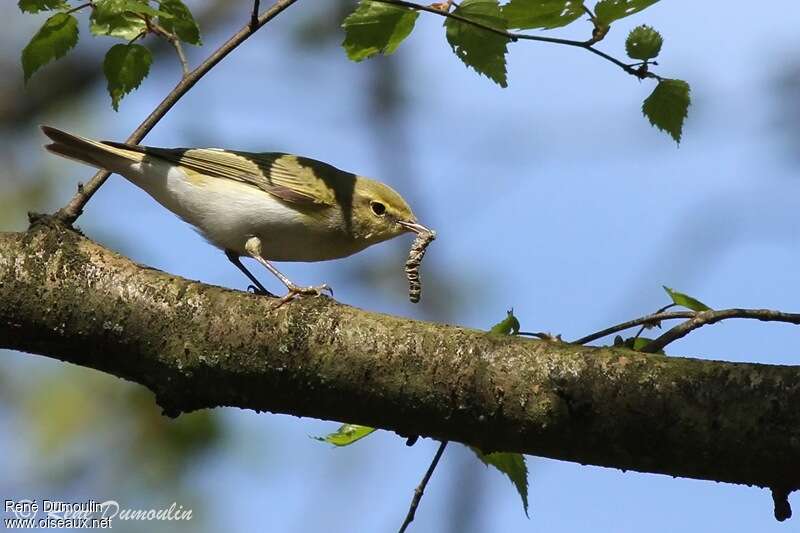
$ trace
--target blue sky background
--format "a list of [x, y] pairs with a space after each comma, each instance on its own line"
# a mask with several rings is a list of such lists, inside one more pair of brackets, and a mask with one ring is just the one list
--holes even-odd
[[[654, 87], [579, 49], [524, 42], [509, 45], [509, 88], [504, 90], [464, 67], [446, 45], [439, 17], [421, 15], [415, 31], [394, 56], [404, 106], [397, 121], [378, 129], [365, 101], [373, 66], [349, 62], [340, 47], [299, 50], [293, 33], [304, 18], [302, 1], [231, 55], [185, 97], [145, 140], [155, 146], [204, 145], [301, 154], [386, 181], [409, 198], [421, 220], [440, 232], [423, 265], [427, 293], [454, 305], [416, 307], [408, 302], [402, 264], [410, 242], [398, 238], [352, 258], [326, 263], [280, 265], [299, 284], [331, 283], [339, 301], [370, 310], [489, 328], [513, 306], [525, 330], [558, 332], [568, 340], [651, 311], [666, 303], [662, 283], [686, 292], [715, 307], [760, 307], [798, 311], [800, 238], [798, 161], [790, 131], [780, 126], [799, 95], [780, 93], [778, 84], [798, 58], [800, 6], [789, 1], [763, 8], [720, 2], [666, 1], [618, 23], [599, 47], [621, 58], [628, 29], [646, 22], [666, 37], [657, 72], [691, 82], [693, 102], [680, 147], [641, 117], [640, 105]], [[192, 467], [191, 482], [204, 498], [194, 508], [213, 526], [233, 531], [385, 531], [399, 528], [412, 493], [437, 446], [427, 439], [408, 449], [396, 435], [383, 431], [347, 449], [332, 449], [307, 437], [336, 429], [337, 423], [224, 409], [225, 444]], [[797, 532], [799, 518], [777, 524], [767, 490], [613, 470], [530, 457], [530, 521], [508, 481], [453, 444], [430, 483], [411, 531], [652, 532], [682, 531]], [[111, 243], [137, 262], [209, 283], [244, 289], [247, 281], [196, 233], [122, 178], [114, 176], [93, 199], [78, 224], [90, 237]], [[150, 78], [113, 113], [102, 83], [77, 106], [40, 118], [44, 122], [89, 136], [123, 140], [177, 80], [176, 60], [160, 57]], [[706, 328], [670, 346], [669, 353], [738, 361], [798, 364], [796, 327], [738, 321]], [[47, 210], [59, 207], [90, 174], [85, 167], [42, 154], [37, 130], [14, 137], [24, 158], [66, 177]], [[15, 491], [47, 486], [27, 484], [24, 466], [31, 452], [0, 427], [0, 448]], [[13, 45], [20, 48], [30, 34], [27, 19], [5, 5], [0, 12], [15, 21]], [[30, 373], [59, 362], [14, 354], [11, 370]], [[232, 26], [204, 37], [206, 47], [189, 52], [194, 65], [231, 32]], [[582, 21], [557, 35], [584, 39], [591, 27]], [[90, 493], [101, 499], [116, 488], [100, 484]], [[258, 270], [259, 277], [277, 290], [278, 284]], [[98, 46], [98, 39], [84, 39], [79, 47]], [[379, 269], [381, 282], [363, 282]], [[78, 484], [73, 495], [89, 494]]]

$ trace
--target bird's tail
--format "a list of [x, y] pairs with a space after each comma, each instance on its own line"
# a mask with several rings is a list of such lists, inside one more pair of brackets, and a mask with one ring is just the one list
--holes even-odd
[[60, 156], [81, 162], [98, 168], [116, 172], [129, 166], [133, 163], [142, 161], [144, 154], [143, 150], [137, 146], [118, 143], [96, 141], [78, 136], [47, 126], [41, 126], [42, 132], [54, 142], [44, 146], [47, 150]]

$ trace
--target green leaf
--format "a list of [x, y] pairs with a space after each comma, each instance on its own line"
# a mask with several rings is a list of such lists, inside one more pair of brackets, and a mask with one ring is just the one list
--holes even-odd
[[682, 80], [672, 79], [662, 79], [652, 93], [643, 103], [642, 110], [645, 116], [649, 119], [650, 123], [660, 129], [669, 133], [678, 144], [681, 140], [683, 123], [687, 115], [690, 102], [690, 88], [688, 83]]
[[664, 285], [663, 288], [672, 300], [674, 304], [699, 312], [712, 310], [710, 307], [691, 296], [674, 290]]
[[64, 56], [67, 52], [75, 46], [78, 41], [78, 31], [77, 20], [74, 16], [63, 13], [57, 13], [46, 20], [42, 26], [22, 51], [21, 58], [25, 82], [29, 80], [33, 73], [49, 62]]
[[345, 29], [345, 37], [342, 45], [350, 59], [354, 61], [361, 61], [380, 53], [388, 55], [394, 52], [400, 44], [413, 30], [418, 14], [416, 10], [366, 0], [362, 0], [355, 11], [346, 18], [341, 26]]
[[112, 107], [118, 111], [119, 103], [124, 96], [138, 87], [144, 78], [148, 75], [152, 59], [152, 54], [146, 47], [136, 44], [117, 44], [110, 48], [105, 57], [103, 68], [108, 83], [107, 87], [112, 100]]
[[159, 24], [167, 30], [175, 34], [181, 40], [193, 45], [201, 45], [200, 32], [199, 28], [191, 12], [185, 4], [179, 0], [161, 0], [160, 5], [161, 11], [169, 14], [169, 17], [159, 16]]
[[[632, 337], [625, 339], [618, 335], [614, 338], [614, 347], [624, 347], [636, 351], [640, 351], [651, 342], [654, 340], [646, 337]], [[664, 349], [654, 352], [658, 354], [665, 355]]]
[[564, 26], [578, 19], [581, 15], [585, 14], [583, 0], [512, 0], [502, 8], [503, 15], [507, 21], [507, 28], [524, 29], [551, 29]]
[[595, 5], [595, 15], [598, 21], [603, 24], [607, 25], [619, 19], [627, 17], [645, 9], [660, 0], [602, 0]]
[[[503, 87], [507, 87], [506, 66], [506, 58], [508, 38], [476, 26], [456, 20], [452, 18], [446, 18], [445, 23], [447, 39], [453, 51], [467, 66], [471, 67], [479, 73], [485, 75]], [[453, 12], [453, 13], [490, 27], [501, 30], [506, 30], [506, 23], [497, 0], [464, 0]]]
[[659, 32], [658, 32], [651, 27], [646, 25], [642, 25], [632, 29], [626, 40], [626, 51], [629, 57], [645, 61], [656, 58], [660, 52], [663, 43], [663, 39]]
[[518, 319], [513, 315], [513, 308], [507, 311], [507, 317], [503, 320], [492, 327], [489, 332], [493, 334], [508, 335], [515, 335], [519, 332], [520, 326]]
[[131, 12], [152, 17], [169, 18], [173, 16], [165, 11], [155, 9], [148, 4], [147, 0], [104, 0], [110, 3], [117, 4], [117, 10]]
[[500, 452], [485, 454], [475, 447], [471, 447], [472, 450], [483, 463], [488, 466], [492, 466], [508, 477], [514, 485], [521, 498], [526, 516], [528, 516], [528, 474], [527, 467], [524, 456], [518, 453]]
[[173, 15], [165, 11], [156, 10], [142, 1], [132, 0], [96, 0], [90, 19], [90, 31], [95, 35], [105, 35], [119, 38], [129, 41], [135, 38], [147, 29], [146, 23], [143, 17], [159, 17], [159, 21], [163, 26], [166, 21], [171, 21]]
[[139, 16], [133, 13], [117, 10], [116, 5], [112, 2], [105, 1], [103, 2], [97, 2], [90, 16], [90, 30], [93, 35], [105, 35], [119, 38], [129, 41], [135, 38], [147, 29], [145, 21]]
[[106, 16], [112, 14], [136, 14], [151, 17], [171, 18], [173, 15], [165, 11], [155, 9], [148, 4], [146, 0], [96, 0], [94, 4], [93, 11], [100, 9], [106, 13]]
[[60, 9], [69, 7], [69, 4], [64, 0], [19, 0], [18, 5], [21, 11], [29, 13], [37, 13], [43, 11]]
[[367, 436], [375, 431], [375, 428], [365, 426], [350, 424], [343, 424], [337, 431], [324, 437], [314, 437], [315, 439], [323, 442], [327, 442], [336, 446], [347, 446]]
[[628, 348], [634, 350], [639, 351], [650, 343], [653, 339], [645, 337], [634, 337], [626, 339], [624, 345]]

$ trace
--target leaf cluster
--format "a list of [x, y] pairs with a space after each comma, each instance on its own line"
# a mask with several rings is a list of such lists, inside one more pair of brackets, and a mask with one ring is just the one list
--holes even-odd
[[[453, 2], [443, 2], [426, 6], [398, 0], [360, 0], [356, 9], [342, 22], [345, 33], [343, 47], [351, 60], [360, 61], [381, 54], [392, 54], [412, 32], [420, 11], [435, 12], [445, 17], [444, 26], [446, 39], [453, 53], [467, 66], [504, 88], [508, 86], [507, 59], [509, 45], [520, 40], [535, 40], [586, 48], [598, 53], [592, 46], [604, 38], [613, 23], [637, 13], [655, 4], [659, 0], [600, 0], [590, 9], [583, 0], [510, 0], [504, 4], [497, 0], [464, 0], [457, 5]], [[659, 82], [645, 101], [641, 109], [651, 124], [670, 135], [679, 144], [690, 101], [690, 89], [686, 81], [664, 78], [652, 73], [650, 69], [663, 44], [663, 37], [651, 27], [642, 25], [631, 30], [626, 41], [626, 51], [630, 58], [640, 60], [640, 63], [626, 64], [603, 53], [599, 54], [640, 79], [652, 78]], [[591, 38], [583, 42], [518, 33], [510, 30], [551, 30], [572, 24], [584, 15], [593, 25]]]
[[[356, 8], [343, 22], [345, 37], [342, 44], [350, 60], [359, 61], [381, 54], [392, 54], [413, 31], [420, 11], [432, 11], [444, 16], [445, 37], [452, 51], [465, 65], [503, 87], [508, 87], [507, 57], [509, 45], [520, 40], [537, 40], [587, 48], [641, 79], [654, 78], [659, 82], [642, 104], [642, 111], [652, 125], [668, 133], [679, 144], [690, 103], [690, 87], [685, 81], [659, 77], [650, 70], [663, 45], [663, 37], [651, 27], [642, 25], [631, 30], [625, 44], [628, 55], [640, 63], [626, 64], [592, 48], [609, 32], [611, 24], [637, 13], [655, 4], [659, 0], [598, 0], [591, 10], [584, 0], [509, 0], [502, 5], [499, 0], [464, 0], [458, 4], [447, 1], [425, 6], [401, 0], [360, 0]], [[138, 42], [149, 35], [170, 40], [188, 72], [180, 43], [201, 45], [200, 33], [191, 11], [181, 0], [97, 0], [73, 7], [69, 0], [18, 0], [19, 7], [24, 13], [56, 12], [48, 18], [23, 50], [21, 58], [25, 81], [46, 64], [62, 57], [79, 42], [79, 25], [75, 13], [89, 9], [89, 32], [95, 36], [106, 36], [126, 41], [110, 47], [102, 64], [113, 109], [117, 110], [122, 99], [139, 86], [149, 73], [153, 58], [147, 46]], [[520, 30], [552, 30], [572, 24], [585, 16], [593, 25], [591, 38], [582, 42], [512, 32]]]
[[[672, 303], [660, 309], [657, 313], [664, 311], [673, 307], [683, 307], [694, 312], [712, 311], [712, 308], [708, 306], [699, 300], [687, 294], [675, 290], [666, 286], [662, 286], [664, 290], [670, 298]], [[661, 322], [654, 322], [642, 326], [637, 334], [632, 337], [625, 338], [620, 335], [616, 335], [613, 342], [613, 346], [618, 347], [623, 347], [637, 351], [647, 351], [648, 347], [656, 339], [640, 336], [645, 329], [656, 327], [661, 328]], [[654, 353], [665, 355], [664, 349], [655, 351]]]
[[113, 108], [117, 110], [123, 97], [139, 86], [149, 73], [153, 58], [148, 46], [136, 42], [150, 35], [168, 39], [177, 47], [183, 42], [194, 45], [201, 45], [199, 29], [188, 7], [179, 0], [98, 0], [73, 7], [68, 0], [19, 0], [18, 5], [24, 13], [54, 12], [45, 22], [22, 51], [21, 60], [26, 83], [34, 73], [47, 64], [62, 57], [77, 45], [79, 38], [79, 25], [76, 13], [88, 9], [90, 13], [88, 20], [89, 32], [95, 36], [106, 36], [126, 41], [109, 47], [103, 62], [103, 70], [107, 80], [107, 87]]

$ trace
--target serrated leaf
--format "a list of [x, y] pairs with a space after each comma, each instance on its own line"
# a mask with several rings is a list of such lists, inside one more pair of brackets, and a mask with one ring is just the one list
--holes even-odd
[[507, 317], [493, 326], [489, 332], [493, 334], [508, 335], [515, 335], [519, 332], [520, 324], [518, 320], [513, 313], [513, 309], [507, 310]]
[[144, 78], [148, 75], [152, 59], [152, 54], [146, 47], [136, 44], [117, 44], [110, 48], [105, 57], [103, 68], [108, 83], [107, 88], [112, 100], [112, 107], [118, 111], [119, 103], [124, 96], [138, 87]]
[[121, 12], [107, 8], [108, 2], [98, 2], [90, 17], [90, 30], [93, 35], [102, 35], [115, 37], [130, 41], [146, 30], [146, 23], [142, 18], [135, 14], [128, 12]]
[[355, 11], [344, 19], [342, 26], [345, 30], [345, 37], [342, 45], [346, 52], [349, 59], [356, 61], [361, 61], [380, 53], [387, 55], [393, 53], [413, 29], [418, 15], [417, 11], [407, 8], [395, 6], [367, 0], [362, 0]]
[[619, 19], [627, 17], [645, 9], [660, 0], [602, 0], [595, 5], [595, 15], [598, 21], [603, 24], [607, 25]]
[[78, 29], [77, 20], [74, 16], [63, 13], [58, 13], [49, 18], [45, 22], [22, 51], [21, 58], [25, 82], [40, 68], [49, 62], [62, 57], [78, 43]]
[[160, 25], [177, 36], [181, 40], [193, 45], [201, 45], [200, 32], [199, 28], [190, 10], [184, 3], [179, 0], [162, 0], [159, 2], [161, 11], [171, 15], [168, 17], [160, 16], [159, 21]]
[[508, 477], [515, 487], [521, 498], [526, 516], [528, 516], [528, 474], [527, 467], [524, 456], [518, 453], [502, 452], [497, 452], [486, 454], [474, 447], [470, 447], [476, 455], [486, 466], [492, 466]]
[[585, 13], [583, 0], [511, 0], [507, 5], [503, 6], [502, 13], [506, 20], [508, 28], [521, 29], [551, 29], [565, 26], [581, 17]]
[[23, 12], [30, 13], [36, 13], [44, 11], [60, 9], [69, 7], [69, 4], [64, 0], [19, 0], [18, 5], [19, 9]]
[[337, 431], [326, 436], [322, 437], [314, 437], [314, 439], [324, 442], [327, 442], [336, 446], [347, 446], [367, 436], [376, 430], [375, 428], [352, 424], [343, 424]]
[[147, 29], [144, 17], [154, 17], [159, 16], [159, 21], [163, 26], [166, 21], [171, 20], [173, 15], [164, 11], [156, 10], [142, 1], [130, 0], [96, 0], [90, 18], [90, 31], [95, 35], [103, 35], [115, 37], [130, 41], [139, 35]]
[[[448, 17], [445, 22], [447, 40], [453, 51], [465, 64], [494, 81], [502, 87], [507, 87], [506, 66], [506, 58], [508, 38], [464, 22]], [[453, 13], [496, 29], [506, 30], [506, 23], [497, 0], [464, 0], [453, 12]]]
[[674, 290], [666, 286], [662, 286], [671, 299], [674, 304], [699, 312], [712, 310], [710, 307], [691, 296]]
[[684, 121], [688, 113], [688, 108], [690, 104], [690, 88], [688, 83], [682, 80], [672, 79], [662, 79], [644, 102], [642, 108], [643, 113], [649, 119], [650, 123], [660, 129], [669, 133], [677, 143], [680, 143]]
[[627, 55], [634, 59], [639, 59], [645, 61], [656, 58], [660, 52], [663, 43], [663, 39], [659, 32], [658, 32], [651, 27], [646, 25], [641, 25], [630, 31], [625, 43]]

